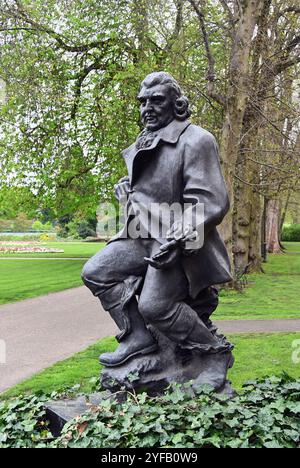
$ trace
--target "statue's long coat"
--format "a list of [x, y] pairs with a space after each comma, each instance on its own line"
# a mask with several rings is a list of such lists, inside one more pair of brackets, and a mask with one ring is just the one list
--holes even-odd
[[[229, 209], [229, 200], [219, 161], [218, 150], [214, 137], [208, 132], [200, 127], [190, 124], [189, 120], [183, 121], [174, 120], [168, 126], [158, 131], [153, 141], [149, 147], [138, 150], [135, 143], [123, 152], [131, 184], [131, 191], [129, 197], [129, 202], [132, 207], [139, 206], [147, 207], [154, 203], [194, 203], [204, 203], [204, 223], [205, 237], [204, 246], [191, 256], [182, 256], [182, 263], [189, 282], [190, 295], [194, 298], [202, 290], [209, 286], [231, 281], [230, 264], [226, 248], [217, 231], [216, 226], [220, 224]], [[140, 224], [148, 226], [148, 219], [141, 211], [138, 216]], [[109, 242], [111, 242], [124, 237], [126, 227]], [[159, 242], [164, 243], [166, 239], [156, 238]]]

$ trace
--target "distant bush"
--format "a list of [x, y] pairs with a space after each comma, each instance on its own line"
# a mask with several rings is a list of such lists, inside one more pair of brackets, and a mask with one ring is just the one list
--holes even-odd
[[284, 226], [282, 234], [282, 241], [289, 242], [300, 242], [300, 224], [292, 224], [294, 225]]
[[26, 232], [30, 231], [31, 227], [33, 223], [33, 220], [28, 219], [27, 215], [24, 213], [19, 213], [15, 219], [14, 218], [12, 228], [13, 232]]
[[32, 225], [32, 229], [35, 231], [53, 231], [53, 227], [51, 223], [50, 222], [43, 224], [43, 223], [39, 221], [35, 221]]
[[89, 221], [83, 221], [79, 223], [77, 229], [78, 236], [83, 239], [85, 239], [88, 237], [94, 237], [96, 236], [96, 232], [94, 228]]
[[57, 240], [57, 238], [56, 234], [50, 234], [44, 233], [39, 236], [39, 240], [42, 242], [53, 242]]
[[95, 237], [96, 235], [95, 227], [92, 221], [88, 220], [72, 220], [63, 227], [60, 228], [59, 232], [59, 236], [76, 240], [77, 239], [85, 239], [88, 237]]
[[36, 233], [38, 234], [31, 235], [29, 234], [19, 235], [9, 234], [5, 235], [0, 233], [0, 241], [5, 241], [3, 242], [12, 241], [39, 241], [40, 239], [40, 234]]
[[28, 219], [26, 214], [21, 213], [19, 214], [18, 214], [16, 218], [12, 220], [1, 219], [0, 222], [0, 232], [5, 232], [9, 231], [14, 232], [26, 232], [30, 231], [33, 221]]
[[13, 227], [13, 222], [12, 220], [0, 219], [0, 232], [2, 232], [11, 231]]

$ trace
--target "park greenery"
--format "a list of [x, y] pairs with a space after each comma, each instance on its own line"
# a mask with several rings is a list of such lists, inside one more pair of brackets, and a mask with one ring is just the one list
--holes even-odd
[[114, 200], [113, 185], [126, 173], [120, 150], [133, 142], [141, 128], [136, 97], [139, 84], [148, 72], [163, 69], [170, 72], [179, 80], [191, 102], [194, 122], [203, 126], [216, 135], [220, 145], [220, 154], [232, 208], [221, 229], [238, 276], [246, 270], [261, 271], [261, 240], [266, 241], [269, 251], [281, 251], [279, 234], [286, 217], [298, 223], [299, 139], [299, 103], [297, 87], [299, 68], [299, 9], [293, 0], [214, 1], [174, 0], [87, 1], [71, 0], [3, 0], [0, 7], [0, 68], [1, 72], [0, 141], [1, 166], [0, 177], [0, 210], [8, 220], [22, 212], [43, 222], [62, 220], [62, 224], [94, 219], [99, 202]]
[[98, 407], [93, 407], [82, 416], [66, 424], [60, 437], [54, 440], [49, 431], [43, 404], [48, 400], [58, 398], [59, 393], [20, 397], [0, 403], [0, 447], [5, 448], [9, 447], [94, 448], [134, 448], [138, 447], [197, 448], [297, 448], [299, 443], [300, 426], [299, 411], [300, 381], [291, 379], [286, 375], [246, 383], [242, 394], [232, 399], [213, 393], [209, 387], [202, 387], [194, 397], [190, 394], [188, 385], [171, 387], [163, 396], [154, 398], [143, 394], [126, 393], [127, 400], [121, 404], [114, 398], [103, 400]]
[[[279, 333], [277, 334], [252, 334], [230, 335], [229, 339], [234, 345], [235, 364], [229, 372], [229, 378], [236, 391], [241, 392], [244, 382], [255, 379], [261, 379], [268, 375], [280, 376], [284, 372], [296, 379], [300, 379], [299, 367], [292, 362], [291, 356], [294, 351], [293, 344], [300, 336], [295, 333]], [[8, 399], [24, 395], [57, 392], [64, 392], [71, 388], [75, 387], [78, 392], [90, 393], [95, 390], [94, 386], [98, 383], [101, 366], [99, 366], [98, 357], [104, 352], [114, 351], [117, 346], [116, 338], [109, 337], [103, 339], [84, 350], [65, 360], [61, 361], [18, 384], [1, 395], [1, 399]]]
[[[263, 266], [265, 274], [251, 274], [243, 276], [243, 287], [241, 291], [237, 291], [230, 289], [223, 289], [220, 293], [220, 305], [214, 315], [216, 320], [295, 318], [299, 317], [300, 259], [300, 243], [285, 243], [285, 254], [278, 255], [274, 254], [270, 255], [268, 263]], [[46, 242], [45, 245], [50, 248], [59, 248], [64, 253], [10, 253], [0, 252], [0, 304], [12, 302], [74, 287], [81, 286], [82, 282], [80, 277], [83, 266], [87, 259], [104, 247], [105, 243], [83, 242]], [[23, 274], [26, 267], [26, 275]], [[36, 259], [41, 259], [37, 263]]]
[[[142, 129], [136, 97], [141, 80], [152, 71], [166, 70], [177, 79], [190, 101], [193, 122], [215, 134], [219, 144], [221, 163], [232, 207], [220, 229], [231, 259], [234, 275], [233, 287], [220, 290], [220, 305], [213, 317], [217, 320], [299, 318], [300, 258], [300, 126], [299, 76], [300, 56], [299, 5], [293, 0], [89, 0], [1, 0], [0, 14], [0, 305], [80, 286], [80, 273], [85, 262], [105, 245], [95, 238], [97, 221], [104, 230], [109, 214], [97, 219], [99, 204], [110, 202], [115, 205], [114, 184], [127, 172], [120, 152], [133, 142]], [[18, 384], [0, 397], [0, 447], [171, 447], [233, 447], [300, 447], [300, 368], [291, 361], [293, 346], [299, 336], [294, 333], [232, 335], [228, 338], [234, 343], [236, 362], [228, 375], [239, 395], [230, 400], [203, 387], [194, 398], [175, 385], [164, 397], [152, 398], [144, 394], [127, 393], [127, 402], [108, 400], [65, 427], [61, 437], [54, 441], [45, 418], [44, 402], [99, 390], [99, 354], [117, 349], [116, 339], [108, 338]], [[33, 247], [26, 252], [1, 247], [14, 244], [20, 246], [25, 241]], [[263, 263], [262, 246], [270, 253], [267, 263]]]
[[284, 226], [282, 234], [282, 241], [293, 242], [300, 242], [300, 224], [291, 224], [293, 225]]
[[43, 260], [38, 261], [32, 260], [20, 261], [0, 260], [0, 287], [1, 291], [0, 300], [0, 304], [3, 304], [43, 295], [48, 293], [61, 291], [69, 288], [81, 286], [82, 284], [80, 273], [86, 260], [79, 261], [75, 260], [71, 261], [59, 260], [55, 261]]

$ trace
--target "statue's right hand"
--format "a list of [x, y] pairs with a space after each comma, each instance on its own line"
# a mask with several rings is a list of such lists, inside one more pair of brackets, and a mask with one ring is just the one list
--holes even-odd
[[114, 187], [116, 196], [120, 203], [125, 204], [126, 204], [128, 197], [128, 196], [130, 189], [130, 181], [128, 176], [124, 176], [126, 177], [121, 178], [118, 183]]

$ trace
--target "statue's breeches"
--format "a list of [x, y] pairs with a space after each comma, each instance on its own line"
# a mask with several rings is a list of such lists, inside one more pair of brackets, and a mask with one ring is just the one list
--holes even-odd
[[[140, 313], [146, 322], [152, 325], [182, 347], [191, 349], [196, 348], [204, 352], [217, 352], [226, 350], [220, 348], [220, 344], [204, 324], [197, 314], [185, 301], [188, 297], [188, 282], [180, 262], [172, 268], [164, 270], [158, 270], [150, 266], [145, 262], [144, 257], [150, 257], [159, 251], [160, 244], [156, 240], [146, 239], [125, 239], [110, 243], [87, 263], [83, 271], [82, 277], [84, 282], [95, 296], [99, 297], [104, 309], [110, 312], [120, 329], [134, 327], [134, 324], [126, 323], [131, 318], [126, 316], [126, 304], [138, 294], [139, 298], [138, 306]], [[124, 311], [123, 318], [119, 316], [122, 309]]]

